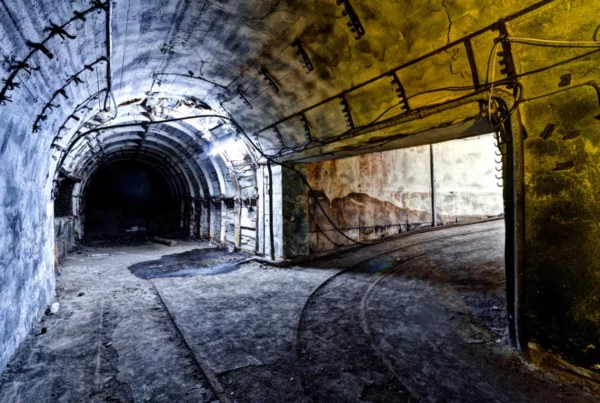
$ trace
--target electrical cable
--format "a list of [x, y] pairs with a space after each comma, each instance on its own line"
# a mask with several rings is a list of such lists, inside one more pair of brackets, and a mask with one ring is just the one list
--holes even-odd
[[556, 45], [559, 46], [565, 45], [575, 47], [586, 47], [590, 46], [592, 47], [596, 46], [600, 46], [600, 41], [568, 41], [552, 40], [533, 38], [512, 37], [508, 37], [505, 39], [511, 42], [529, 44], [533, 45], [538, 44]]
[[[293, 167], [273, 159], [283, 155], [285, 151], [300, 152], [304, 150], [313, 142], [312, 138], [299, 148], [292, 148], [285, 146], [280, 149], [278, 153], [271, 155], [265, 154], [260, 146], [255, 143], [241, 127], [234, 120], [223, 116], [218, 116], [231, 121], [243, 135], [246, 139], [259, 154], [268, 161], [292, 171], [298, 175], [302, 181], [308, 188], [315, 201], [327, 220], [337, 232], [347, 239], [354, 243], [365, 245], [372, 245], [378, 241], [366, 242], [358, 241], [346, 235], [329, 216], [320, 202], [312, 187], [304, 175]], [[493, 96], [493, 92], [494, 84], [500, 84], [509, 83], [507, 80], [501, 80], [497, 83], [495, 83], [495, 79], [497, 54], [496, 50], [500, 42], [497, 42], [492, 50], [493, 56], [492, 64], [488, 64], [487, 74], [488, 78], [490, 66], [493, 66], [491, 82], [488, 83], [490, 94], [488, 100], [488, 116], [490, 123], [495, 130], [505, 122], [511, 115], [521, 101], [523, 90], [519, 82], [510, 82], [518, 85], [520, 96], [510, 109], [505, 117], [495, 125], [492, 123], [491, 112], [491, 103]], [[507, 38], [509, 41], [526, 43], [533, 42], [553, 44], [579, 44], [600, 46], [600, 42], [594, 41], [583, 41], [577, 42], [544, 40], [529, 38]], [[428, 93], [447, 91], [463, 91], [475, 88], [474, 86], [467, 86], [463, 87], [448, 87], [426, 91], [410, 96], [408, 99]], [[388, 111], [402, 104], [400, 102], [389, 107], [364, 127], [378, 122]], [[352, 128], [339, 135], [328, 139], [328, 142], [333, 142], [351, 132]], [[105, 98], [105, 106], [109, 95], [110, 95], [115, 105], [115, 118], [117, 115], [117, 105], [111, 90]], [[141, 125], [141, 123], [134, 123], [132, 124], [116, 125], [112, 127], [125, 127]], [[96, 132], [102, 130], [112, 128], [110, 127], [102, 127], [104, 128], [94, 129], [89, 132]], [[204, 116], [196, 116], [188, 118], [200, 118]], [[154, 122], [156, 123], [167, 122], [172, 120]]]
[[[490, 86], [490, 93], [488, 101], [488, 118], [491, 125], [492, 123], [491, 104], [493, 93], [493, 88], [495, 77], [497, 52], [496, 52], [498, 45], [499, 47], [500, 42], [497, 42], [494, 47], [492, 51], [493, 55], [493, 60], [491, 64], [492, 72], [492, 74]], [[488, 70], [489, 72], [490, 65], [488, 65]]]
[[263, 153], [250, 138], [246, 132], [231, 118], [231, 121], [246, 139], [259, 153], [263, 158], [272, 163], [288, 169], [292, 171], [298, 175], [302, 181], [308, 188], [311, 195], [314, 199], [327, 220], [333, 227], [334, 229], [344, 237], [354, 243], [364, 245], [371, 245], [382, 241], [375, 240], [372, 242], [364, 242], [353, 239], [344, 233], [330, 217], [327, 213], [316, 195], [314, 190], [304, 175], [293, 167], [273, 159], [273, 158]]

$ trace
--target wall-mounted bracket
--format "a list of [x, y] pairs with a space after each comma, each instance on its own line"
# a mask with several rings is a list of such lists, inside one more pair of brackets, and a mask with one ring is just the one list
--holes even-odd
[[67, 38], [72, 40], [77, 38], [75, 37], [77, 36], [68, 33], [63, 27], [56, 24], [51, 21], [50, 22], [50, 26], [45, 28], [43, 32], [50, 32], [51, 35], [58, 35], [64, 40]]
[[19, 82], [15, 82], [10, 79], [8, 80], [3, 80], [4, 84], [5, 82], [5, 87], [9, 90], [13, 90], [17, 88], [20, 88], [20, 84]]
[[300, 114], [300, 118], [302, 121], [306, 137], [309, 142], [312, 142], [313, 138], [312, 139], [312, 134], [311, 132], [309, 123], [305, 115], [304, 114]]
[[27, 41], [26, 44], [29, 47], [34, 51], [40, 51], [50, 59], [54, 58], [53, 52], [52, 54], [42, 43], [37, 43], [29, 41]]
[[406, 93], [400, 80], [396, 72], [391, 75], [392, 80], [390, 84], [396, 87], [394, 90], [396, 94], [400, 101], [399, 103], [401, 108], [406, 111], [410, 111], [410, 109], [407, 98]]
[[75, 83], [75, 86], [77, 86], [84, 83], [84, 81], [80, 79], [77, 75], [70, 77], [70, 80]]
[[6, 95], [0, 94], [0, 105], [6, 105], [6, 102], [12, 102], [12, 98], [11, 97]]
[[[496, 26], [496, 29], [499, 31], [500, 35], [499, 37], [494, 39], [495, 44], [500, 43], [502, 50], [501, 52], [498, 52], [499, 60], [499, 64], [504, 67], [499, 71], [510, 79], [516, 79], [517, 75], [513, 57], [511, 44], [509, 40], [508, 30], [504, 22], [500, 21]], [[505, 86], [510, 89], [514, 89], [516, 85], [509, 83]], [[493, 65], [492, 68], [496, 68]]]
[[69, 99], [69, 97], [66, 93], [65, 89], [63, 88], [62, 88], [58, 90], [52, 95], [54, 95], [53, 98], [54, 98], [58, 95], [62, 95], [64, 99]]
[[42, 68], [40, 66], [34, 67], [33, 67], [26, 62], [22, 61], [21, 61], [16, 63], [16, 64], [11, 66], [11, 69], [16, 71], [18, 70], [22, 70], [28, 73], [29, 75], [33, 71], [38, 71]]
[[92, 8], [101, 9], [105, 11], [109, 11], [110, 6], [108, 1], [104, 2], [103, 2], [100, 0], [92, 0], [91, 2]]
[[351, 32], [355, 34], [355, 39], [357, 40], [361, 38], [361, 37], [365, 35], [365, 31], [358, 17], [350, 3], [349, 0], [336, 0], [338, 6], [343, 6], [344, 10], [342, 11], [342, 15], [348, 17], [349, 21], [347, 25]]
[[292, 43], [292, 47], [296, 48], [296, 54], [301, 57], [300, 63], [303, 65], [306, 70], [306, 74], [310, 74], [314, 69], [314, 67], [308, 56], [308, 55], [303, 46], [301, 41], [299, 39], [295, 39]]
[[241, 90], [237, 90], [237, 92], [236, 92], [240, 97], [246, 106], [250, 109], [254, 109], [252, 105], [248, 100], [243, 94]]
[[345, 97], [343, 96], [344, 95], [340, 96], [340, 104], [342, 107], [342, 112], [344, 115], [347, 125], [350, 129], [354, 129], [355, 127], [351, 113], [350, 107], [349, 106]]
[[287, 147], [284, 142], [283, 137], [281, 133], [277, 127], [273, 127], [272, 129], [274, 132], [279, 142], [282, 147], [287, 148]]
[[88, 21], [87, 20], [85, 17], [85, 14], [76, 10], [75, 9], [74, 14], [75, 18], [84, 22]]
[[59, 108], [59, 105], [56, 105], [49, 103], [46, 108], [50, 113], [52, 113], [54, 108]]
[[258, 72], [262, 76], [264, 80], [266, 80], [268, 84], [275, 92], [279, 92], [279, 87], [273, 78], [263, 66], [262, 68], [260, 68]]

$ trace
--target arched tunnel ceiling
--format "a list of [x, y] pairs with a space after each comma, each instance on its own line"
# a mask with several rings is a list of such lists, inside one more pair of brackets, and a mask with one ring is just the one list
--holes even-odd
[[[221, 137], [233, 136], [240, 128], [269, 155], [279, 156], [299, 152], [312, 159], [322, 155], [341, 156], [370, 151], [376, 146], [398, 147], [441, 140], [439, 136], [402, 139], [392, 144], [386, 137], [407, 133], [412, 136], [422, 128], [464, 124], [460, 131], [471, 135], [490, 130], [488, 126], [480, 127], [483, 96], [457, 106], [451, 117], [437, 116], [425, 119], [419, 109], [438, 102], [470, 94], [491, 79], [511, 79], [500, 59], [490, 70], [490, 59], [502, 30], [512, 21], [528, 15], [510, 30], [531, 34], [530, 15], [543, 14], [547, 7], [564, 7], [564, 1], [541, 0], [493, 2], [488, 0], [375, 2], [370, 0], [256, 1], [204, 1], [176, 0], [157, 2], [134, 0], [107, 2], [101, 0], [64, 2], [3, 0], [0, 33], [3, 47], [5, 85], [0, 96], [0, 116], [28, 115], [31, 119], [32, 133], [64, 148], [75, 134], [102, 122], [109, 125], [124, 119], [124, 110], [152, 101], [154, 110], [185, 108], [189, 115], [214, 114], [232, 118], [234, 123], [221, 131]], [[405, 119], [400, 133], [398, 124], [370, 128], [414, 111], [413, 118], [427, 121], [416, 125]], [[583, 24], [571, 34], [588, 37], [591, 24]], [[111, 120], [116, 105], [120, 105], [118, 118]], [[572, 22], [577, 25], [584, 13], [577, 13]], [[207, 127], [194, 126], [199, 133]]]
[[[272, 123], [409, 61], [534, 2], [511, 1], [499, 3], [481, 0], [465, 2], [427, 1], [423, 2], [404, 1], [392, 2], [352, 1], [351, 6], [365, 32], [361, 38], [348, 27], [350, 19], [342, 14], [348, 3], [326, 0], [310, 1], [198, 1], [176, 0], [157, 2], [134, 0], [112, 2], [110, 11], [106, 2], [82, 0], [71, 2], [3, 0], [2, 31], [4, 77], [36, 47], [26, 46], [27, 41], [39, 43], [52, 32], [51, 24], [68, 24], [44, 45], [54, 56], [51, 60], [39, 50], [27, 61], [29, 68], [40, 67], [40, 71], [20, 71], [13, 81], [22, 83], [22, 87], [6, 93], [16, 108], [30, 108], [29, 116], [40, 115], [48, 98], [67, 115], [90, 95], [111, 87], [118, 105], [151, 96], [192, 98], [209, 106], [214, 112], [230, 114], [247, 132], [253, 133]], [[336, 100], [330, 107], [306, 117], [312, 128], [323, 136], [345, 129], [344, 116]], [[357, 125], [381, 109], [360, 104], [349, 99]], [[433, 63], [445, 64], [463, 78], [462, 66], [453, 66], [453, 55], [449, 52]], [[423, 77], [428, 72], [427, 68], [407, 74], [407, 81]], [[39, 131], [51, 131], [51, 118], [38, 122]], [[102, 94], [91, 106], [101, 109], [104, 98]], [[302, 62], [304, 54], [313, 69], [309, 74]], [[387, 107], [391, 98], [387, 96], [376, 106]], [[65, 95], [55, 93], [67, 83]], [[277, 143], [276, 133], [267, 133], [273, 142]], [[469, 84], [470, 77], [453, 81]], [[81, 72], [76, 81], [70, 81], [76, 72]], [[291, 131], [301, 122], [291, 122]], [[109, 28], [106, 24], [105, 11], [109, 16]], [[297, 39], [302, 49], [292, 45]], [[393, 87], [385, 90], [393, 97]], [[436, 75], [426, 80], [440, 80]], [[110, 78], [106, 75], [110, 64]], [[84, 10], [93, 10], [82, 16]]]

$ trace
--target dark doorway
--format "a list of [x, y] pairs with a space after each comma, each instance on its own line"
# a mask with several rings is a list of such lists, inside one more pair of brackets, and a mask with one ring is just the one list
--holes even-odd
[[61, 175], [60, 177], [59, 175], [56, 197], [54, 201], [54, 216], [58, 218], [59, 217], [65, 217], [72, 216], [73, 212], [72, 195], [74, 186], [76, 182], [70, 178]]
[[87, 238], [128, 236], [133, 235], [163, 235], [176, 231], [179, 227], [180, 213], [176, 200], [162, 174], [157, 170], [149, 165], [134, 161], [112, 163], [100, 168], [93, 176], [85, 193], [85, 232]]

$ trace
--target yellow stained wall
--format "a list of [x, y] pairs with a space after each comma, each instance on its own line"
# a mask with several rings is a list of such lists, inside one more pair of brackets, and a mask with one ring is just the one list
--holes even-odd
[[[297, 103], [298, 109], [343, 90], [356, 126], [367, 131], [348, 133], [337, 102], [326, 103], [304, 114], [318, 139], [325, 139], [346, 134], [331, 144], [313, 144], [299, 155], [314, 158], [325, 155], [329, 158], [371, 152], [388, 148], [406, 147], [441, 141], [444, 131], [431, 135], [426, 130], [438, 127], [455, 127], [461, 123], [487, 119], [490, 82], [495, 79], [494, 94], [503, 98], [521, 114], [512, 114], [512, 119], [520, 119], [524, 132], [524, 167], [516, 185], [524, 188], [523, 199], [519, 199], [518, 210], [524, 217], [524, 243], [518, 245], [525, 262], [518, 268], [521, 281], [519, 332], [525, 351], [529, 343], [535, 343], [570, 362], [600, 373], [600, 175], [600, 91], [595, 81], [600, 80], [600, 48], [593, 43], [577, 44], [570, 41], [600, 41], [600, 2], [593, 0], [501, 1], [471, 0], [374, 2], [354, 0], [353, 4], [367, 32], [363, 38], [334, 42], [344, 28], [342, 17], [327, 35], [313, 30], [315, 40], [305, 39], [326, 84]], [[451, 108], [420, 113], [419, 109], [438, 105], [473, 93], [480, 98]], [[391, 79], [393, 68], [403, 85], [411, 112], [399, 106]], [[410, 121], [371, 130], [373, 123], [399, 116], [414, 116]], [[499, 38], [510, 44], [512, 60], [507, 59], [506, 48], [497, 44]], [[522, 43], [516, 38], [531, 38], [547, 42]], [[500, 117], [495, 102], [491, 101], [492, 114]], [[360, 88], [352, 89], [368, 80], [373, 80]], [[479, 82], [479, 93], [475, 85], [475, 74]], [[469, 61], [469, 46], [473, 51]]]

